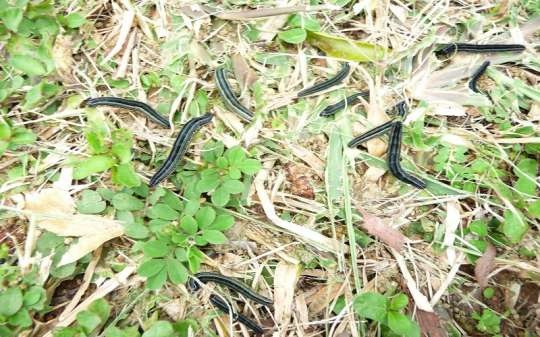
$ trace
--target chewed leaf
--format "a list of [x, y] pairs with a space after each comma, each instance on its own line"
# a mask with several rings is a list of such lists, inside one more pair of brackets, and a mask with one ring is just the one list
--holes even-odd
[[308, 31], [306, 41], [316, 47], [324, 51], [329, 56], [352, 61], [361, 62], [372, 62], [381, 60], [385, 57], [387, 50], [380, 46], [366, 42], [350, 40], [326, 34], [325, 33]]

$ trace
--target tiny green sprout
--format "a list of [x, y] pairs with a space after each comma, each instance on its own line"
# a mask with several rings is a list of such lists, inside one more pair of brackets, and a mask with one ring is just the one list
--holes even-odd
[[494, 288], [488, 287], [483, 290], [483, 294], [484, 298], [489, 299], [490, 299], [494, 296], [495, 292]]
[[474, 319], [478, 321], [476, 328], [478, 331], [489, 334], [494, 335], [499, 334], [500, 330], [501, 317], [493, 311], [489, 309], [483, 309], [482, 315], [478, 314], [479, 313], [474, 312], [472, 316]]

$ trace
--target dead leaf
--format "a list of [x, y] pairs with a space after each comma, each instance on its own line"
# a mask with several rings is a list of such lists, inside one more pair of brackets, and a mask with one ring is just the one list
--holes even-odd
[[360, 207], [357, 206], [357, 208], [363, 216], [363, 221], [361, 226], [368, 231], [368, 233], [376, 237], [391, 247], [398, 251], [402, 250], [407, 238], [397, 230], [391, 227], [384, 224], [381, 219], [375, 216], [368, 213]]
[[72, 72], [74, 61], [72, 54], [73, 46], [73, 42], [71, 36], [63, 35], [58, 35], [55, 40], [55, 42], [52, 51], [52, 55], [56, 68], [56, 70], [62, 81], [66, 84], [74, 83], [76, 82]]
[[287, 179], [290, 183], [291, 193], [298, 196], [309, 199], [315, 199], [315, 193], [310, 181], [309, 177], [305, 173], [307, 172], [306, 168], [300, 165], [296, 165], [291, 163], [285, 166], [287, 174]]
[[250, 87], [252, 85], [256, 82], [258, 78], [256, 73], [249, 65], [241, 54], [235, 53], [231, 58], [235, 77], [239, 82], [241, 87], [241, 91], [244, 92], [246, 88]]
[[486, 250], [482, 256], [476, 262], [475, 268], [474, 270], [476, 279], [481, 288], [487, 287], [490, 272], [494, 269], [494, 260], [496, 256], [496, 249], [493, 245], [489, 244]]
[[275, 320], [284, 327], [288, 326], [291, 316], [296, 285], [298, 278], [298, 265], [292, 264], [282, 261], [280, 261], [276, 267], [274, 279], [274, 298]]
[[446, 331], [442, 328], [440, 320], [436, 313], [422, 310], [419, 309], [416, 314], [417, 316], [417, 320], [419, 324], [421, 331], [425, 336], [434, 337], [446, 337], [447, 335]]
[[316, 293], [310, 296], [308, 300], [309, 304], [309, 310], [310, 314], [315, 315], [321, 312], [330, 305], [331, 302], [333, 301], [343, 293], [343, 283], [331, 283], [321, 287]]
[[24, 210], [35, 219], [37, 226], [60, 236], [73, 237], [79, 237], [79, 240], [68, 249], [62, 257], [59, 266], [74, 262], [101, 246], [105, 242], [121, 235], [124, 233], [124, 228], [118, 221], [100, 216], [94, 215], [76, 214], [73, 199], [67, 191], [55, 188], [49, 188], [36, 193], [31, 193], [26, 196], [26, 202]]

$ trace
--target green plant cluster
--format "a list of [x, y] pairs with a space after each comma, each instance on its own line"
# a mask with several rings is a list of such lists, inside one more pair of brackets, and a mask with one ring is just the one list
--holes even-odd
[[55, 67], [53, 56], [53, 48], [56, 36], [63, 30], [73, 30], [84, 24], [85, 20], [81, 14], [75, 12], [65, 15], [57, 11], [54, 6], [54, 1], [48, 0], [37, 1], [21, 0], [10, 1], [0, 0], [0, 40], [5, 44], [8, 55], [7, 62], [2, 64], [0, 74], [0, 103], [27, 85], [31, 85], [31, 89], [26, 92], [24, 100], [24, 107], [29, 108], [57, 94], [61, 87], [53, 82], [48, 81], [45, 76], [51, 74]]
[[0, 116], [0, 157], [8, 150], [13, 151], [17, 150], [20, 146], [32, 144], [36, 139], [36, 135], [30, 130], [23, 127], [18, 127], [14, 126], [12, 122], [8, 119]]
[[[85, 337], [97, 335], [105, 326], [111, 315], [111, 308], [107, 301], [103, 299], [98, 299], [90, 304], [87, 309], [77, 314], [76, 321], [72, 326], [60, 328], [55, 331], [53, 337]], [[127, 327], [112, 326], [112, 324], [104, 329], [103, 334], [104, 337], [185, 337], [189, 336], [189, 329], [197, 328], [197, 323], [192, 320], [185, 320], [174, 323], [174, 324], [167, 321], [157, 320], [146, 322], [147, 327], [142, 335], [139, 333], [139, 329], [135, 326]]]
[[136, 187], [140, 185], [141, 181], [133, 166], [132, 157], [133, 138], [130, 132], [124, 129], [112, 129], [108, 127], [106, 122], [102, 115], [95, 110], [87, 111], [88, 123], [88, 127], [85, 133], [88, 145], [88, 150], [91, 156], [89, 157], [78, 159], [75, 162], [73, 175], [74, 179], [84, 179], [94, 174], [103, 172], [112, 169], [112, 181], [116, 184], [122, 187]]
[[383, 331], [387, 331], [382, 335], [390, 337], [394, 336], [413, 337], [420, 337], [420, 330], [418, 325], [408, 316], [402, 313], [408, 304], [408, 297], [404, 294], [400, 293], [391, 297], [373, 292], [366, 292], [357, 296], [354, 301], [353, 306], [357, 314], [361, 317], [369, 319], [379, 323], [383, 327]]
[[36, 283], [37, 277], [36, 273], [30, 273], [23, 277], [18, 269], [16, 270], [7, 265], [0, 267], [0, 337], [15, 337], [22, 331], [32, 326], [33, 322], [32, 317], [33, 313], [39, 312], [44, 312], [47, 308], [46, 304], [47, 296], [44, 288]]

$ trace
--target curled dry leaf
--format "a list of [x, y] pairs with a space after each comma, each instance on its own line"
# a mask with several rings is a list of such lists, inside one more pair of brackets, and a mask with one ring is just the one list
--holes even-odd
[[310, 181], [309, 177], [304, 173], [307, 172], [305, 167], [298, 165], [293, 164], [289, 164], [285, 167], [287, 174], [287, 179], [291, 184], [291, 193], [298, 196], [309, 199], [315, 199], [315, 193]]
[[275, 317], [276, 321], [284, 326], [288, 326], [292, 313], [293, 302], [297, 280], [298, 280], [298, 267], [299, 266], [282, 261], [277, 264], [274, 279], [274, 299]]
[[391, 247], [398, 251], [402, 250], [407, 238], [397, 230], [384, 224], [381, 219], [373, 215], [368, 213], [363, 209], [357, 206], [357, 208], [363, 216], [363, 223], [360, 225], [369, 232], [368, 233], [376, 237]]
[[313, 316], [321, 312], [326, 308], [328, 308], [331, 303], [342, 294], [344, 289], [343, 283], [330, 283], [319, 288], [316, 293], [309, 297], [308, 301], [309, 303], [309, 311]]
[[60, 266], [76, 261], [97, 248], [105, 242], [123, 234], [124, 230], [123, 226], [117, 221], [100, 216], [79, 214], [75, 213], [74, 201], [71, 196], [67, 191], [54, 188], [49, 188], [36, 193], [31, 193], [26, 196], [26, 202], [24, 210], [29, 214], [35, 218], [37, 226], [60, 236], [79, 237], [78, 242], [72, 245], [63, 256], [59, 265]]
[[241, 54], [237, 53], [231, 57], [233, 69], [234, 71], [235, 77], [239, 82], [243, 92], [247, 88], [254, 84], [258, 80], [256, 72], [252, 69]]
[[440, 320], [437, 314], [433, 312], [424, 311], [419, 309], [416, 314], [417, 316], [417, 320], [419, 324], [421, 331], [425, 336], [434, 337], [447, 337], [447, 333], [442, 327]]
[[55, 64], [57, 72], [61, 79], [64, 84], [75, 83], [75, 79], [72, 72], [74, 61], [73, 56], [72, 58], [73, 42], [71, 36], [63, 35], [58, 35], [55, 40], [53, 48], [52, 53], [53, 60]]
[[483, 288], [487, 286], [490, 272], [494, 269], [494, 260], [496, 256], [496, 250], [493, 245], [489, 244], [484, 253], [476, 262], [475, 268], [474, 270], [476, 279], [479, 285]]

